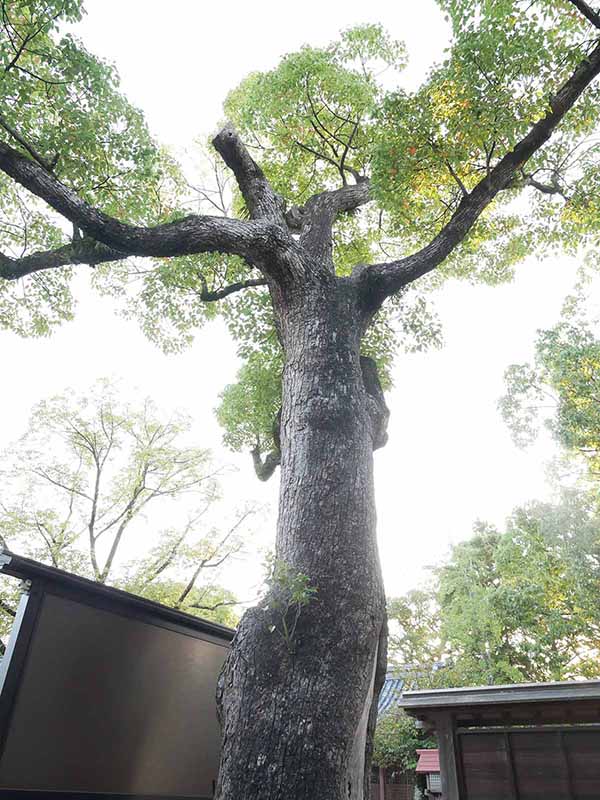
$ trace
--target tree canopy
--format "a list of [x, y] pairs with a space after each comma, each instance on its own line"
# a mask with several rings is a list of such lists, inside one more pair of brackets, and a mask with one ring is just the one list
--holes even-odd
[[600, 508], [598, 501], [599, 418], [597, 388], [600, 352], [597, 312], [592, 290], [596, 279], [588, 258], [574, 292], [566, 299], [560, 321], [554, 327], [538, 332], [533, 363], [511, 365], [506, 372], [507, 392], [498, 405], [517, 443], [524, 446], [534, 441], [542, 426], [547, 426], [560, 446], [560, 455], [551, 472], [558, 497], [557, 502], [532, 502], [514, 510], [503, 531], [480, 521], [475, 527], [474, 537], [453, 547], [448, 560], [433, 567], [432, 585], [389, 601], [390, 617], [394, 620], [390, 644], [397, 665], [414, 685], [450, 685], [568, 679], [598, 675], [597, 655], [600, 644], [597, 625], [600, 597]]
[[505, 377], [507, 390], [500, 402], [500, 408], [516, 443], [524, 447], [532, 443], [537, 437], [542, 427], [548, 428], [570, 461], [584, 466], [589, 478], [596, 484], [600, 475], [600, 396], [597, 391], [600, 378], [600, 341], [598, 337], [598, 322], [591, 317], [581, 298], [576, 295], [568, 301], [562, 319], [552, 328], [538, 332], [533, 363], [514, 364], [507, 369]]
[[[320, 192], [344, 189], [342, 212], [334, 226], [332, 262], [338, 275], [348, 274], [357, 264], [387, 259], [372, 281], [379, 286], [392, 264], [409, 259], [392, 301], [380, 308], [363, 341], [363, 352], [376, 358], [384, 387], [389, 381], [389, 366], [397, 347], [419, 348], [440, 342], [440, 329], [424, 297], [427, 289], [449, 276], [494, 283], [511, 279], [514, 267], [529, 251], [541, 255], [558, 246], [572, 250], [582, 242], [594, 245], [597, 239], [598, 147], [593, 136], [599, 115], [598, 87], [588, 85], [598, 68], [593, 32], [600, 20], [586, 4], [564, 0], [551, 2], [438, 0], [453, 32], [445, 60], [434, 67], [417, 90], [403, 86], [406, 49], [375, 24], [347, 30], [327, 48], [303, 47], [269, 71], [248, 76], [227, 98], [224, 111], [254, 154], [276, 193], [285, 198], [285, 219], [292, 229], [301, 227]], [[218, 313], [225, 317], [245, 362], [236, 385], [225, 390], [220, 414], [229, 446], [266, 452], [273, 447], [273, 412], [278, 409], [282, 358], [265, 281], [240, 248], [216, 241], [188, 251], [135, 246], [126, 252], [95, 236], [82, 218], [70, 232], [43, 200], [64, 214], [46, 190], [20, 172], [23, 163], [34, 165], [106, 215], [140, 226], [173, 222], [179, 239], [189, 208], [245, 220], [251, 211], [238, 186], [232, 189], [220, 165], [211, 166], [212, 178], [192, 192], [182, 170], [153, 139], [139, 111], [120, 93], [117, 69], [87, 51], [74, 32], [84, 10], [80, 0], [4, 1], [0, 18], [0, 125], [5, 137], [0, 194], [0, 324], [24, 335], [44, 335], [73, 315], [72, 277], [81, 264], [95, 265], [94, 286], [121, 299], [123, 309], [137, 317], [147, 335], [167, 349], [180, 349], [192, 339], [195, 328]], [[444, 260], [443, 266], [408, 290], [407, 284]], [[151, 256], [143, 266], [125, 255]], [[419, 266], [411, 267], [413, 253], [420, 253]], [[26, 158], [15, 172], [17, 154]]]

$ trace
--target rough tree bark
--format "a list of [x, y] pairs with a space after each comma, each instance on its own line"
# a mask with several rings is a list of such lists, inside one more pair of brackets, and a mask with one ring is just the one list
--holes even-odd
[[355, 281], [336, 278], [329, 272], [293, 288], [277, 306], [285, 355], [281, 441], [281, 486], [276, 552], [291, 568], [309, 576], [318, 593], [300, 615], [291, 646], [278, 633], [280, 615], [265, 603], [244, 616], [222, 679], [223, 752], [218, 798], [362, 798], [368, 721], [385, 673], [385, 600], [376, 545], [372, 452], [381, 439], [381, 418], [388, 418], [386, 412], [365, 389], [358, 348], [366, 316]]
[[10, 281], [39, 270], [117, 260], [133, 255], [166, 257], [207, 251], [239, 255], [261, 275], [203, 297], [208, 303], [250, 285], [268, 284], [285, 358], [281, 423], [281, 486], [276, 556], [307, 578], [318, 593], [302, 610], [287, 639], [283, 636], [285, 616], [273, 597], [244, 615], [219, 685], [223, 734], [222, 762], [217, 797], [226, 800], [364, 800], [375, 711], [376, 700], [385, 672], [386, 629], [384, 595], [376, 547], [372, 449], [385, 443], [387, 412], [372, 364], [360, 358], [360, 341], [371, 319], [385, 299], [441, 263], [462, 240], [494, 197], [509, 185], [528, 158], [544, 144], [583, 91], [600, 72], [600, 47], [598, 43], [551, 99], [548, 111], [462, 200], [448, 222], [423, 250], [397, 261], [373, 265], [357, 265], [351, 278], [336, 278], [332, 257], [332, 227], [337, 217], [369, 201], [368, 180], [312, 197], [303, 208], [287, 209], [231, 127], [224, 128], [213, 144], [235, 175], [249, 212], [249, 221], [196, 215], [152, 229], [128, 225], [89, 206], [41, 164], [0, 141], [0, 169], [47, 203], [81, 231], [70, 245], [17, 259], [0, 254], [0, 277]]

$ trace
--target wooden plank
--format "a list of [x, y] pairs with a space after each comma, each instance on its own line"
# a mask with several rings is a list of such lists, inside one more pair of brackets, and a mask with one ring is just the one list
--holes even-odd
[[559, 745], [564, 765], [567, 782], [568, 796], [565, 800], [575, 800], [575, 795], [570, 765], [567, 750], [565, 746], [563, 733], [562, 731], [558, 731], [557, 735], [559, 739]]
[[480, 732], [478, 736], [459, 736], [464, 785], [461, 800], [465, 798], [469, 800], [513, 800], [511, 789], [510, 765], [504, 739], [504, 735], [500, 733], [491, 734]]
[[577, 732], [565, 731], [563, 735], [565, 749], [567, 753], [569, 768], [575, 796], [578, 800], [597, 800], [600, 796], [600, 734], [596, 731], [585, 732], [581, 731]]
[[543, 684], [519, 684], [506, 686], [429, 690], [419, 690], [404, 692], [400, 704], [405, 710], [414, 713], [427, 709], [441, 709], [468, 706], [523, 703], [600, 699], [600, 681], [596, 680], [583, 681], [559, 682]]
[[475, 727], [457, 727], [456, 733], [460, 735], [478, 735], [483, 732], [490, 733], [502, 733], [507, 732], [517, 734], [523, 732], [545, 732], [560, 731], [564, 732], [583, 731], [581, 732], [591, 731], [600, 732], [600, 723], [586, 723], [578, 725], [576, 724], [571, 725], [559, 724], [525, 725], [521, 725], [517, 728], [513, 725], [485, 726], [485, 731]]

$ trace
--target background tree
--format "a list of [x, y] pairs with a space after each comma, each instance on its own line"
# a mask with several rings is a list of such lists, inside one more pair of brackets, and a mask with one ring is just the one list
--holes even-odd
[[416, 727], [416, 720], [406, 714], [400, 708], [394, 708], [385, 714], [378, 722], [374, 739], [373, 761], [380, 767], [395, 769], [401, 772], [411, 772], [415, 770], [417, 763], [417, 757], [416, 750], [420, 748], [435, 748], [437, 744], [435, 738]]
[[505, 376], [507, 392], [500, 402], [500, 408], [517, 444], [525, 447], [537, 438], [541, 426], [548, 428], [571, 460], [584, 464], [589, 478], [596, 483], [600, 477], [600, 342], [597, 335], [598, 325], [588, 318], [579, 302], [568, 306], [569, 311], [554, 328], [539, 332], [535, 345], [535, 357], [532, 363], [509, 366]]
[[[401, 332], [422, 321], [420, 297], [408, 287], [436, 269], [433, 284], [451, 275], [496, 282], [509, 278], [524, 253], [597, 240], [598, 151], [593, 136], [600, 111], [594, 80], [600, 71], [600, 17], [582, 1], [439, 0], [453, 27], [450, 51], [416, 91], [405, 91], [395, 76], [382, 85], [381, 69], [399, 72], [405, 63], [404, 49], [374, 25], [347, 31], [330, 48], [303, 48], [269, 72], [250, 76], [226, 101], [227, 124], [212, 142], [236, 180], [231, 213], [187, 213], [178, 170], [150, 139], [140, 115], [118, 92], [115, 72], [58, 29], [63, 21], [75, 22], [82, 11], [79, 0], [6, 0], [1, 8], [0, 162], [4, 253], [0, 259], [5, 324], [24, 333], [44, 333], [71, 314], [69, 279], [80, 265], [112, 265], [98, 270], [96, 284], [113, 293], [127, 293], [132, 277], [142, 280], [133, 304], [147, 333], [172, 347], [186, 341], [192, 328], [215, 313], [213, 303], [219, 300], [248, 364], [249, 396], [266, 399], [282, 412], [267, 430], [263, 406], [254, 425], [227, 414], [236, 443], [252, 448], [262, 478], [282, 464], [276, 558], [318, 590], [300, 617], [292, 650], [274, 636], [285, 588], [271, 587], [274, 600], [246, 613], [222, 678], [220, 705], [224, 732], [218, 798], [361, 798], [378, 693], [385, 671], [385, 601], [377, 557], [371, 451], [385, 443], [387, 416], [376, 365], [382, 378], [396, 345], [389, 331], [389, 315], [398, 311]], [[24, 281], [26, 302], [14, 303], [20, 280]], [[127, 262], [131, 256], [151, 259], [145, 268]]]
[[435, 686], [436, 673], [443, 663], [444, 651], [440, 628], [441, 623], [436, 584], [431, 584], [420, 588], [411, 590], [401, 597], [389, 598], [387, 606], [388, 616], [391, 622], [388, 643], [388, 665], [393, 672], [402, 676], [406, 689]]
[[[32, 412], [28, 432], [1, 458], [0, 471], [2, 475], [0, 541], [5, 548], [98, 581], [111, 584], [178, 608], [229, 624], [235, 622], [234, 596], [217, 584], [221, 566], [242, 547], [241, 534], [252, 510], [242, 511], [228, 529], [217, 529], [209, 522], [218, 500], [218, 472], [207, 450], [186, 444], [190, 434], [190, 421], [178, 414], [164, 420], [149, 399], [138, 408], [118, 399], [118, 388], [104, 381], [84, 396], [62, 395], [40, 403]], [[0, 607], [10, 617], [15, 609], [9, 596]]]
[[[600, 676], [600, 519], [596, 493], [567, 489], [557, 504], [535, 502], [514, 510], [503, 532], [479, 522], [472, 538], [453, 547], [448, 559], [432, 568], [434, 574], [429, 585], [388, 601], [390, 662], [395, 675], [403, 677], [406, 688], [433, 688], [589, 678]], [[379, 766], [410, 770], [416, 766], [416, 748], [437, 746], [415, 727], [415, 722], [398, 708], [379, 719], [374, 736], [374, 760]]]
[[[453, 547], [449, 559], [435, 569], [434, 593], [427, 612], [438, 617], [438, 624], [414, 638], [422, 622], [419, 604], [413, 601], [414, 593], [389, 603], [394, 658], [400, 662], [408, 655], [421, 665], [415, 683], [419, 686], [452, 686], [560, 680], [599, 676], [600, 629], [597, 622], [600, 609], [600, 518], [596, 495], [566, 489], [559, 504], [531, 503], [514, 511], [503, 533], [480, 522], [472, 538]], [[413, 680], [414, 672], [408, 671], [408, 681]]]

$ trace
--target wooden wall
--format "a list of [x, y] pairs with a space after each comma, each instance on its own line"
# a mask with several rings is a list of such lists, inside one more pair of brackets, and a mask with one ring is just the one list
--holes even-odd
[[466, 800], [598, 800], [600, 796], [600, 728], [565, 728], [557, 729], [509, 729], [490, 732], [459, 732], [457, 737], [460, 779], [463, 789], [460, 796]]
[[414, 773], [402, 773], [396, 770], [390, 769], [373, 769], [373, 781], [371, 784], [371, 789], [370, 800], [413, 800], [414, 796], [415, 778]]

